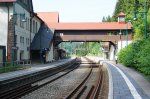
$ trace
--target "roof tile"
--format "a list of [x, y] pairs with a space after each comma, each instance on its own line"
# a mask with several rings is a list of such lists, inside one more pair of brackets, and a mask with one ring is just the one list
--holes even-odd
[[102, 22], [100, 23], [47, 23], [50, 29], [51, 28], [52, 28], [56, 30], [112, 30], [127, 29], [132, 29], [132, 27], [129, 23], [125, 23], [124, 21], [124, 23], [116, 22]]
[[37, 12], [37, 15], [46, 23], [50, 23], [48, 22], [53, 23], [58, 23], [59, 21], [59, 13], [57, 12]]

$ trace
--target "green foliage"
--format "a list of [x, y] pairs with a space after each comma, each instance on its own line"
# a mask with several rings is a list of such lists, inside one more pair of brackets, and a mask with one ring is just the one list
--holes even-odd
[[96, 42], [81, 42], [83, 43], [79, 42], [71, 42], [73, 43], [69, 42], [63, 42], [65, 43], [61, 43], [59, 46], [59, 47], [65, 49], [69, 54], [70, 52], [70, 55], [84, 56], [89, 55], [93, 55], [100, 56], [101, 55], [100, 48], [100, 43]]
[[148, 34], [150, 37], [150, 8], [148, 11], [147, 21], [149, 22], [147, 22], [148, 26]]
[[123, 63], [124, 65], [129, 66], [132, 64], [134, 64], [133, 57], [134, 59], [135, 53], [133, 53], [132, 45], [130, 45], [126, 48], [122, 49], [118, 55], [119, 62]]
[[29, 66], [23, 67], [25, 66], [18, 66], [20, 65], [16, 66], [12, 66], [8, 64], [6, 66], [0, 67], [0, 73], [4, 73], [14, 71], [25, 69], [30, 67]]
[[112, 18], [108, 15], [107, 17], [103, 17], [102, 22], [112, 22]]
[[[78, 56], [82, 56], [91, 55], [100, 56], [101, 55], [100, 48], [100, 43], [96, 42], [85, 42], [81, 44], [80, 43], [80, 48], [83, 49], [84, 47], [84, 50], [79, 50], [77, 54]], [[86, 50], [85, 51], [85, 49], [86, 49]]]
[[[145, 1], [149, 2], [148, 3], [148, 4], [147, 8], [150, 9], [150, 0], [138, 0], [139, 2], [138, 7], [135, 6], [135, 0], [118, 0], [116, 4], [116, 5], [113, 16], [111, 17], [111, 21], [117, 21], [118, 15], [120, 12], [124, 12], [126, 15], [126, 21], [131, 20], [132, 20], [133, 29], [134, 37], [135, 40], [143, 39], [144, 37], [143, 38], [144, 34], [143, 36], [144, 32], [144, 13], [138, 13], [139, 12], [144, 12]], [[148, 28], [150, 28], [150, 10], [148, 10], [147, 18], [148, 24]], [[133, 21], [134, 14], [135, 10], [137, 13], [137, 20], [138, 19], [137, 21]], [[150, 29], [149, 31], [149, 36], [150, 34]]]
[[123, 63], [124, 65], [132, 67], [143, 73], [147, 75], [150, 75], [150, 61], [149, 63], [150, 57], [150, 38], [147, 38], [149, 39], [135, 41], [135, 42], [131, 44], [127, 47], [123, 49], [122, 49], [118, 55], [119, 62]]
[[89, 48], [89, 54], [99, 56], [101, 55], [100, 48], [100, 43], [96, 42], [90, 42], [89, 44], [88, 42]]

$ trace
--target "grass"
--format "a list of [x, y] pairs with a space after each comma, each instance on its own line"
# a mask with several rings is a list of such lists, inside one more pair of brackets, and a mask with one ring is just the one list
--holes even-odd
[[5, 73], [13, 71], [22, 70], [28, 68], [30, 67], [28, 66], [20, 66], [22, 65], [18, 66], [20, 65], [16, 66], [13, 66], [9, 65], [8, 67], [8, 65], [6, 66], [0, 67], [0, 73]]

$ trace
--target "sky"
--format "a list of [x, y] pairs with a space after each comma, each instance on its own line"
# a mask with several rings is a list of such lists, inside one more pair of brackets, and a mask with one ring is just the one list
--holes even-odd
[[117, 0], [33, 0], [34, 11], [37, 12], [59, 12], [59, 21], [62, 22], [101, 22], [103, 17], [103, 16], [107, 16], [110, 15], [111, 17], [114, 11]]

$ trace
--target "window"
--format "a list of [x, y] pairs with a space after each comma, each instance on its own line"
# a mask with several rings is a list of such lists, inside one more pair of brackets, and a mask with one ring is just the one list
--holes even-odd
[[22, 43], [24, 43], [24, 36], [22, 39]]
[[111, 36], [112, 34], [112, 32], [108, 32], [107, 35]]
[[28, 29], [28, 22], [29, 22], [27, 17], [26, 28], [27, 31]]
[[17, 44], [17, 35], [15, 35], [15, 44]]
[[28, 39], [28, 44], [30, 44], [30, 39]]
[[30, 19], [28, 17], [28, 30], [30, 30]]
[[20, 43], [22, 43], [22, 36], [20, 36]]
[[20, 27], [24, 28], [24, 22], [22, 21], [24, 18], [24, 16], [22, 15], [20, 15]]
[[125, 22], [125, 17], [119, 17], [119, 22]]
[[26, 6], [28, 1], [27, 0], [23, 0], [23, 2]]
[[26, 45], [28, 45], [28, 38], [26, 38]]
[[29, 38], [26, 38], [26, 45], [29, 45], [30, 43]]
[[37, 33], [38, 32], [37, 27], [37, 21], [36, 24], [35, 30], [37, 30], [35, 32]]
[[20, 36], [20, 43], [24, 43], [24, 37]]
[[30, 30], [30, 22], [29, 18], [26, 18], [26, 30]]
[[32, 27], [32, 32], [35, 33], [35, 21], [33, 19], [33, 27], [32, 25], [33, 29]]

